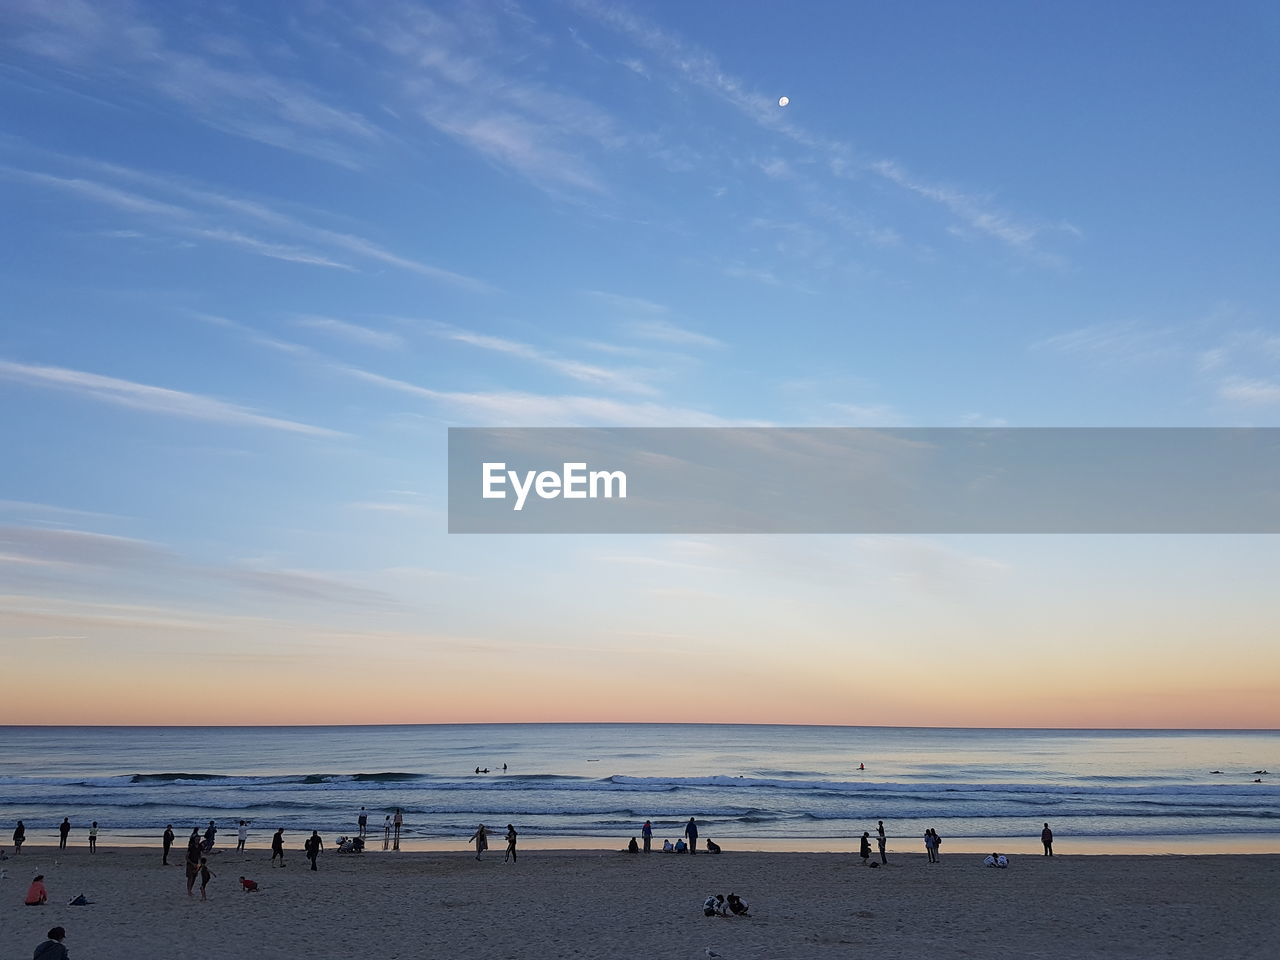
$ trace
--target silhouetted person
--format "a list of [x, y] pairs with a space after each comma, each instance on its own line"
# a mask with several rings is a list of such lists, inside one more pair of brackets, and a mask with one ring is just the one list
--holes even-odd
[[285, 865], [284, 855], [283, 832], [283, 828], [278, 828], [273, 835], [271, 842], [271, 864], [274, 868], [276, 859], [279, 859], [281, 868]]
[[175, 837], [171, 824], [168, 824], [162, 836], [162, 865], [168, 865], [168, 856]]
[[305, 842], [304, 847], [307, 857], [311, 862], [310, 870], [315, 871], [318, 869], [317, 864], [318, 856], [323, 848], [322, 840], [317, 831], [313, 830], [311, 837]]
[[12, 837], [15, 848], [15, 854], [21, 854], [21, 850], [22, 846], [25, 841], [25, 827], [23, 821], [18, 821], [13, 833]]
[[60, 838], [59, 845], [59, 850], [65, 850], [67, 845], [68, 836], [71, 829], [71, 825], [68, 818], [65, 818], [59, 827]]
[[507, 845], [506, 852], [504, 856], [504, 863], [509, 855], [511, 862], [516, 862], [516, 855], [517, 833], [512, 824], [508, 824], [506, 836]]
[[651, 822], [647, 820], [643, 823], [641, 834], [643, 842], [643, 848], [646, 853], [651, 852], [652, 828]]
[[694, 818], [690, 817], [685, 829], [684, 834], [688, 838], [690, 855], [696, 854], [696, 850], [698, 835], [698, 827]]
[[859, 854], [864, 865], [868, 863], [871, 853], [871, 849], [869, 837], [869, 833], [865, 831], [860, 840], [860, 845]]
[[887, 864], [886, 849], [886, 844], [887, 840], [883, 820], [879, 820], [877, 830], [877, 843], [881, 864]]
[[33, 960], [68, 960], [69, 952], [63, 942], [66, 934], [64, 928], [60, 926], [55, 926], [47, 932], [47, 940], [36, 947], [33, 954]]
[[1041, 841], [1044, 848], [1044, 856], [1053, 856], [1052, 848], [1053, 838], [1053, 833], [1046, 821], [1041, 836]]

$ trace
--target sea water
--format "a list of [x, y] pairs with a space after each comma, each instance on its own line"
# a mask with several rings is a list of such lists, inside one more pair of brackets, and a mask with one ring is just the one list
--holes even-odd
[[502, 831], [511, 822], [531, 845], [621, 847], [650, 818], [657, 839], [679, 836], [689, 816], [698, 818], [701, 833], [732, 849], [847, 850], [859, 835], [884, 819], [895, 849], [915, 849], [926, 826], [938, 830], [947, 849], [1037, 850], [1041, 825], [1050, 821], [1062, 850], [1138, 849], [1151, 851], [1226, 850], [1280, 851], [1280, 776], [1255, 771], [1280, 771], [1280, 731], [1017, 730], [744, 725], [588, 724], [460, 725], [321, 727], [0, 727], [0, 847], [18, 819], [25, 822], [28, 843], [52, 843], [64, 815], [73, 823], [72, 843], [81, 843], [90, 821], [99, 821], [104, 843], [153, 843], [168, 822], [180, 835], [215, 819], [222, 845], [234, 845], [236, 822], [250, 820], [256, 847], [277, 827], [331, 836], [354, 832], [358, 809], [365, 806], [377, 849], [385, 816], [403, 809], [405, 845], [420, 848], [460, 844], [481, 821]]

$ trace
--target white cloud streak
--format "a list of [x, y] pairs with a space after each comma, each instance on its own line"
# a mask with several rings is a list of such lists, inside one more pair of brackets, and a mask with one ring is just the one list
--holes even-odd
[[235, 426], [246, 426], [315, 437], [342, 437], [340, 432], [304, 423], [264, 415], [248, 408], [206, 396], [60, 367], [21, 363], [0, 359], [0, 378], [27, 385], [64, 391], [95, 401], [161, 415]]

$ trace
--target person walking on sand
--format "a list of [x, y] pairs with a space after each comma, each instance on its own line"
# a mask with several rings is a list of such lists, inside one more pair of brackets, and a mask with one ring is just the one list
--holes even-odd
[[696, 850], [698, 835], [698, 827], [694, 817], [690, 817], [684, 831], [685, 836], [688, 838], [689, 852], [691, 855], [696, 854]]
[[392, 828], [392, 824], [391, 815], [386, 815], [384, 821], [383, 851], [386, 851], [390, 849], [390, 840]]
[[305, 842], [304, 847], [307, 857], [311, 862], [310, 871], [317, 871], [317, 864], [318, 856], [323, 848], [322, 840], [317, 831], [313, 830], [311, 837]]
[[211, 878], [217, 876], [209, 869], [206, 857], [201, 857], [199, 864], [199, 873], [201, 880], [201, 900], [207, 900], [207, 886]]
[[869, 833], [865, 830], [860, 840], [859, 855], [864, 866], [868, 864], [871, 852]]
[[1053, 857], [1052, 847], [1053, 839], [1053, 833], [1047, 821], [1043, 827], [1041, 835], [1041, 840], [1044, 850], [1043, 856]]
[[162, 836], [162, 865], [168, 865], [168, 856], [174, 840], [175, 835], [171, 824], [168, 824]]
[[468, 842], [474, 842], [476, 849], [476, 859], [480, 861], [482, 852], [487, 849], [487, 832], [484, 824], [481, 823]]
[[60, 840], [59, 843], [59, 850], [63, 851], [66, 849], [68, 837], [71, 829], [71, 825], [68, 818], [64, 818], [59, 827]]
[[653, 831], [650, 820], [646, 820], [642, 826], [641, 834], [643, 842], [643, 850], [647, 853], [651, 852], [651, 843]]
[[397, 851], [400, 849], [400, 838], [403, 821], [403, 814], [402, 809], [397, 807], [393, 819], [393, 849]]
[[89, 850], [91, 854], [96, 853], [96, 847], [98, 834], [99, 830], [97, 821], [93, 821], [88, 833]]
[[202, 847], [203, 851], [207, 853], [212, 852], [218, 830], [213, 820], [209, 820], [207, 828], [204, 833], [204, 841]]
[[243, 852], [246, 846], [248, 834], [248, 822], [240, 819], [237, 830], [237, 852]]
[[513, 825], [509, 823], [507, 827], [506, 838], [507, 843], [506, 854], [503, 856], [506, 863], [508, 856], [512, 863], [516, 862], [516, 855], [517, 833]]
[[36, 947], [33, 954], [33, 960], [69, 960], [69, 951], [63, 943], [66, 933], [64, 928], [60, 926], [55, 926], [47, 932], [47, 940]]
[[283, 834], [284, 829], [279, 827], [273, 835], [271, 842], [271, 865], [273, 868], [276, 864], [276, 859], [279, 858], [281, 868], [285, 866]]
[[25, 841], [25, 827], [23, 821], [19, 820], [12, 834], [13, 843], [15, 848], [15, 855], [20, 855], [22, 846]]
[[367, 822], [368, 820], [366, 808], [362, 805], [357, 817], [358, 831], [358, 836], [362, 839], [366, 838], [367, 832]]
[[886, 848], [886, 843], [887, 839], [883, 821], [879, 820], [877, 830], [877, 842], [880, 859], [882, 865], [887, 865]]

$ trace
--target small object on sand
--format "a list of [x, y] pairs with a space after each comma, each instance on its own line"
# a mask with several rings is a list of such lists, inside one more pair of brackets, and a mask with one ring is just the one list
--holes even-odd
[[705, 949], [704, 953], [707, 958], [715, 958], [722, 957], [723, 955], [714, 951], [708, 946]]

